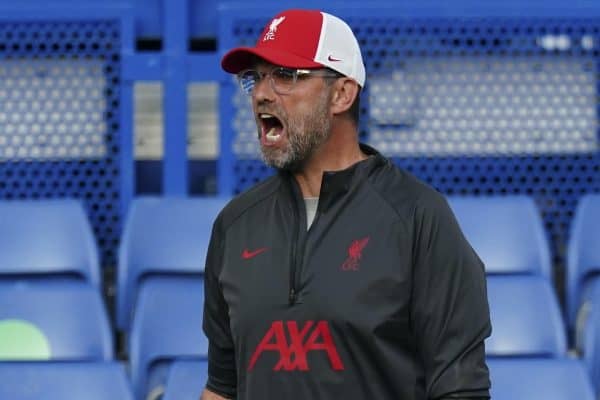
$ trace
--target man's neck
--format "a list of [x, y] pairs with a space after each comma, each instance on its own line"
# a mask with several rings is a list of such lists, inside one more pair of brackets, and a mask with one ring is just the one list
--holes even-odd
[[333, 137], [320, 147], [306, 163], [300, 171], [293, 173], [302, 191], [303, 197], [319, 197], [322, 181], [322, 176], [325, 171], [338, 171], [346, 169], [358, 162], [367, 158], [367, 155], [362, 152], [357, 141], [351, 141], [347, 139], [340, 141], [336, 141]]

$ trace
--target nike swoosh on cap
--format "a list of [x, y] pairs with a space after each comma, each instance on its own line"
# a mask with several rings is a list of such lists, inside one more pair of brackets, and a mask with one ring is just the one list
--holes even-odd
[[328, 55], [328, 61], [334, 62], [338, 62], [343, 60], [335, 58], [332, 55]]

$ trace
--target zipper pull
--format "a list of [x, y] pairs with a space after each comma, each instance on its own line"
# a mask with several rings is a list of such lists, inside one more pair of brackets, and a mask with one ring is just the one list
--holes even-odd
[[290, 290], [289, 297], [289, 304], [292, 305], [295, 303], [296, 299], [296, 293], [294, 289], [295, 288], [291, 288]]

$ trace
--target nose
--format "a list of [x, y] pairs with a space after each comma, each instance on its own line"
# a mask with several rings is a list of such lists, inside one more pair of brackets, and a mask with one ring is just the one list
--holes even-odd
[[270, 76], [265, 76], [257, 82], [256, 82], [252, 92], [253, 99], [259, 103], [272, 101], [275, 95], [275, 93], [270, 82]]

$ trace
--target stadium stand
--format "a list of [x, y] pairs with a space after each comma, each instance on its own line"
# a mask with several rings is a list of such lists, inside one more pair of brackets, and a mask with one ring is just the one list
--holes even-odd
[[463, 197], [449, 196], [448, 201], [467, 239], [485, 264], [486, 274], [527, 274], [540, 275], [550, 278], [552, 274], [548, 240], [547, 242], [540, 214], [532, 198], [527, 196], [467, 196]]
[[575, 328], [578, 311], [588, 303], [594, 303], [596, 307], [600, 305], [600, 297], [593, 299], [591, 295], [594, 287], [600, 287], [600, 195], [596, 194], [582, 196], [576, 209], [571, 229], [570, 238], [568, 244], [567, 273], [567, 311], [568, 321], [571, 327]]
[[452, 197], [448, 199], [463, 232], [484, 263], [488, 282], [488, 296], [492, 321], [493, 331], [486, 344], [486, 353], [490, 356], [530, 356], [561, 357], [566, 354], [566, 332], [557, 298], [552, 286], [549, 247], [545, 238], [540, 215], [532, 199], [526, 196], [493, 197]]
[[169, 373], [165, 387], [165, 392], [163, 400], [198, 400], [203, 389], [207, 378], [207, 362], [200, 360], [180, 360], [173, 363]]
[[163, 392], [170, 364], [177, 358], [191, 358], [206, 359], [208, 351], [208, 343], [202, 331], [202, 322], [204, 295], [202, 278], [178, 277], [162, 277], [145, 281], [140, 289], [134, 320], [132, 326], [129, 345], [131, 377], [134, 391], [140, 399], [157, 399]]
[[[29, 324], [37, 329], [47, 341], [49, 350], [47, 356], [30, 354], [29, 342], [23, 342], [15, 330], [13, 335], [3, 335], [4, 340], [0, 348], [11, 349], [11, 353], [4, 357], [0, 354], [0, 360], [18, 360], [23, 358], [46, 359], [54, 361], [109, 361], [114, 358], [113, 337], [101, 294], [91, 286], [68, 282], [5, 282], [0, 282], [0, 321], [19, 321]], [[19, 345], [23, 346], [22, 351], [17, 350]]]
[[117, 326], [128, 332], [127, 349], [129, 353], [131, 377], [135, 393], [144, 398], [156, 398], [163, 392], [170, 362], [180, 357], [190, 357], [205, 358], [207, 354], [207, 342], [202, 332], [203, 290], [202, 276], [207, 248], [214, 220], [229, 198], [157, 198], [143, 197], [134, 200], [127, 219], [120, 250], [118, 293]]
[[583, 361], [594, 388], [596, 394], [600, 399], [600, 285], [595, 285], [585, 292], [590, 300], [583, 304], [577, 319], [577, 327], [575, 333], [575, 347], [576, 353], [580, 356]]
[[594, 400], [592, 384], [581, 360], [570, 358], [567, 352], [567, 330], [553, 285], [548, 243], [544, 232], [540, 214], [532, 199], [526, 196], [498, 196], [492, 198], [482, 197], [450, 198], [449, 202], [464, 233], [485, 264], [488, 284], [488, 295], [493, 331], [486, 343], [486, 352], [492, 385], [492, 398], [497, 400], [530, 399], [558, 400], [577, 399]]
[[577, 354], [581, 356], [596, 392], [600, 399], [600, 252], [600, 194], [588, 194], [581, 197], [577, 206], [571, 228], [567, 255], [566, 306], [568, 322], [575, 338], [574, 343]]
[[99, 289], [101, 282], [98, 255], [94, 235], [81, 202], [73, 199], [0, 201], [0, 273], [0, 279], [12, 279], [24, 277], [28, 279], [74, 279], [88, 282]]
[[118, 329], [127, 332], [130, 327], [141, 282], [152, 276], [167, 275], [199, 275], [203, 272], [207, 249], [213, 222], [219, 212], [228, 201], [228, 197], [211, 197], [193, 198], [171, 197], [160, 198], [156, 197], [140, 197], [133, 200], [127, 216], [120, 245], [117, 284], [117, 303], [116, 316]]
[[48, 339], [53, 359], [77, 359], [110, 360], [114, 355], [112, 334], [100, 288], [100, 275], [97, 251], [93, 234], [89, 222], [80, 202], [68, 199], [46, 200], [0, 201], [0, 316], [7, 320], [22, 320], [37, 326]]
[[0, 398], [15, 400], [121, 400], [134, 400], [131, 389], [125, 373], [123, 365], [115, 362], [98, 363], [82, 362], [55, 363], [39, 362], [19, 362], [15, 363], [0, 363]]
[[566, 334], [565, 327], [556, 297], [552, 287], [546, 279], [536, 276], [506, 275], [488, 276], [488, 295], [493, 331], [486, 343], [486, 355], [492, 356], [539, 357], [558, 358], [566, 356]]
[[488, 366], [490, 370], [490, 376], [492, 383], [491, 395], [493, 400], [576, 400], [594, 400], [593, 392], [588, 378], [579, 360], [564, 358], [562, 359], [488, 359]]
[[75, 200], [64, 199], [43, 201], [0, 201], [0, 382], [0, 398], [13, 400], [46, 399], [76, 400], [83, 399], [133, 399], [130, 384], [125, 373], [124, 366], [114, 360], [113, 332], [100, 288], [101, 282], [96, 245], [87, 216], [80, 202]]

